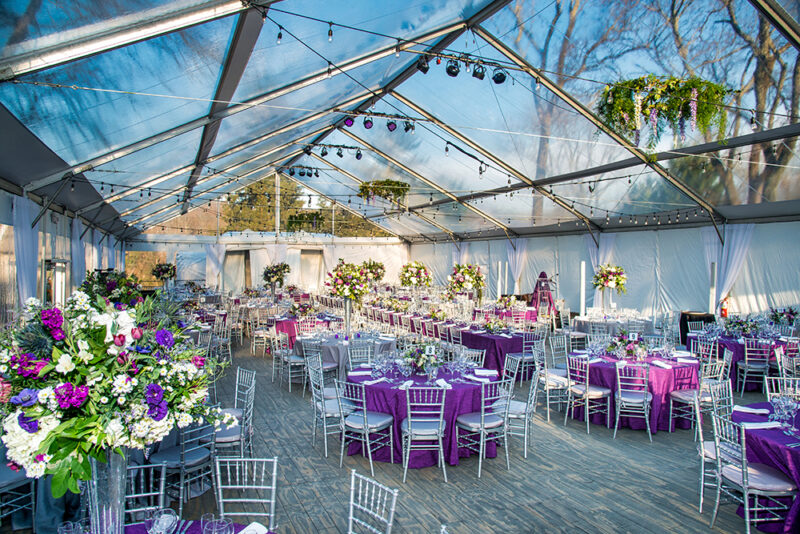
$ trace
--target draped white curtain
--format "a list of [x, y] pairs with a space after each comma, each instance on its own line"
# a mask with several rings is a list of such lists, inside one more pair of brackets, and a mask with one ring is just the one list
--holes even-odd
[[73, 287], [77, 287], [82, 283], [85, 278], [86, 267], [85, 264], [85, 248], [84, 244], [81, 240], [81, 236], [84, 226], [77, 217], [72, 219], [71, 226], [70, 252], [71, 256], [71, 278]]
[[118, 270], [124, 272], [126, 268], [126, 244], [124, 241], [120, 242], [120, 246], [117, 260]]
[[102, 251], [100, 245], [100, 241], [104, 235], [100, 231], [96, 229], [92, 229], [92, 269], [102, 269], [102, 264], [103, 258]]
[[287, 252], [287, 245], [283, 244], [273, 244], [269, 245], [266, 245], [265, 249], [266, 249], [268, 256], [268, 264], [271, 265], [283, 262], [286, 262]]
[[106, 263], [107, 268], [116, 268], [116, 246], [112, 242], [113, 237], [110, 234], [106, 239]]
[[210, 244], [205, 246], [206, 252], [206, 285], [209, 287], [219, 287], [219, 276], [221, 272], [225, 255], [226, 245], [222, 244]]
[[251, 272], [250, 287], [253, 288], [264, 286], [263, 275], [264, 268], [269, 264], [269, 256], [267, 250], [264, 248], [259, 248], [257, 249], [250, 249], [250, 274]]
[[724, 230], [725, 244], [721, 245], [714, 227], [705, 227], [701, 229], [707, 262], [717, 261], [717, 308], [728, 295], [737, 279], [747, 257], [755, 226], [752, 222], [748, 224], [726, 225]]
[[[326, 273], [331, 271], [335, 267], [337, 260], [335, 249], [335, 245], [323, 245], [322, 249], [323, 255], [323, 260], [324, 264], [323, 269]], [[324, 275], [323, 278], [324, 281]]]
[[13, 217], [16, 270], [17, 278], [18, 301], [22, 306], [28, 298], [35, 297], [37, 293], [37, 271], [39, 236], [39, 226], [38, 222], [32, 229], [31, 224], [37, 215], [39, 210], [38, 206], [27, 198], [15, 196], [13, 200]]
[[[597, 235], [598, 240], [598, 244], [596, 245], [591, 235], [587, 234], [584, 236], [594, 274], [598, 271], [600, 266], [611, 262], [613, 255], [614, 246], [616, 238], [616, 234], [612, 233], [601, 233]], [[593, 300], [593, 305], [597, 305], [601, 299], [599, 290], [595, 290]]]
[[451, 256], [453, 265], [458, 264], [463, 264], [468, 263], [469, 259], [469, 242], [460, 242], [458, 246], [454, 243], [452, 245], [452, 251]]
[[520, 294], [520, 279], [522, 272], [527, 260], [527, 239], [513, 239], [513, 246], [511, 241], [506, 241], [506, 249], [508, 257], [509, 267], [514, 284], [513, 294]]

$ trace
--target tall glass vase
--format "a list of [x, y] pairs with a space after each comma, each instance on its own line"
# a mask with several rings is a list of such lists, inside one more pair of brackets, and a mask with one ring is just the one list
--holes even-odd
[[88, 482], [87, 487], [91, 528], [91, 534], [124, 534], [124, 507], [127, 470], [127, 458], [115, 453], [110, 449], [106, 449], [106, 463], [100, 462], [91, 457], [92, 478]]
[[345, 318], [345, 332], [348, 340], [350, 339], [351, 331], [351, 323], [352, 303], [352, 299], [348, 298], [344, 298]]
[[271, 282], [270, 286], [271, 292], [272, 301], [273, 303], [277, 303], [276, 287], [277, 286], [276, 282]]
[[605, 302], [605, 288], [602, 288], [599, 290], [601, 299], [600, 298], [601, 308], [601, 313], [605, 316], [606, 309]]

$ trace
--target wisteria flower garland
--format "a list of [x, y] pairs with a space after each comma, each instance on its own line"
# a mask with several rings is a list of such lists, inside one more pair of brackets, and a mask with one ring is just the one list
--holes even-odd
[[[99, 298], [93, 303], [84, 292], [77, 291], [68, 300], [64, 308], [43, 308], [35, 299], [26, 303], [26, 324], [0, 335], [0, 409], [2, 413], [3, 441], [7, 448], [8, 465], [13, 469], [24, 469], [28, 477], [38, 478], [46, 474], [52, 474], [52, 492], [57, 498], [67, 491], [78, 492], [78, 481], [91, 478], [90, 456], [105, 462], [105, 449], [142, 449], [163, 439], [172, 429], [207, 419], [218, 423], [235, 424], [234, 418], [206, 405], [209, 377], [203, 351], [188, 344], [181, 329], [147, 328], [153, 319], [136, 310], [120, 310]], [[34, 340], [37, 335], [50, 339]]]

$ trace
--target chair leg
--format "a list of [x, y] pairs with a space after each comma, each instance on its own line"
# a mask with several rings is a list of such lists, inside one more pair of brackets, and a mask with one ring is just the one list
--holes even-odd
[[672, 397], [670, 397], [669, 402], [669, 432], [673, 432], [674, 430], [673, 417], [673, 401]]
[[645, 413], [645, 419], [648, 436], [651, 443], [652, 443], [652, 436], [649, 418], [650, 412], [649, 408], [646, 406], [650, 406], [646, 404]]
[[619, 424], [620, 416], [620, 403], [619, 399], [617, 399], [615, 416], [615, 420], [614, 431], [612, 439], [615, 439], [616, 437], [617, 432]]
[[363, 435], [362, 442], [366, 448], [370, 465], [371, 475], [374, 478], [374, 468], [373, 463], [368, 429], [365, 429]]
[[390, 458], [390, 462], [393, 463], [393, 456], [394, 452], [393, 443], [393, 427], [389, 425], [389, 438]]
[[700, 470], [700, 476], [699, 499], [699, 513], [702, 514], [703, 503], [704, 499], [705, 477], [705, 460], [703, 456], [701, 456], [700, 461], [701, 465]]
[[482, 430], [480, 433], [479, 455], [478, 478], [480, 478], [481, 474], [482, 466], [482, 462], [484, 453], [485, 443], [485, 435]]
[[721, 490], [721, 477], [717, 474], [717, 482], [716, 493], [715, 506], [712, 515], [709, 528], [713, 528], [717, 515], [720, 502]]
[[410, 433], [402, 438], [403, 440], [403, 470], [404, 468], [403, 477], [403, 483], [406, 483], [408, 465], [410, 454]]
[[447, 482], [446, 464], [443, 450], [443, 440], [442, 436], [439, 436], [438, 444], [439, 448], [439, 459], [441, 464], [444, 480], [446, 484]]
[[341, 438], [340, 459], [340, 468], [342, 467], [343, 463], [343, 459], [345, 446], [346, 438], [346, 431], [342, 431]]

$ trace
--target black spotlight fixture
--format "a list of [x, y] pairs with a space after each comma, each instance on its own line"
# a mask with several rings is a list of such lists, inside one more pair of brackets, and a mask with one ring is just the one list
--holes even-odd
[[311, 147], [310, 145], [306, 145], [303, 150], [306, 155], [311, 155], [312, 151]]
[[493, 76], [492, 74], [492, 79], [495, 84], [501, 84], [506, 81], [507, 75], [505, 71], [502, 68], [498, 67], [494, 70]]
[[314, 177], [319, 178], [320, 174], [319, 176], [319, 171], [320, 170], [316, 169], [314, 171]]
[[477, 79], [482, 81], [485, 77], [485, 67], [482, 65], [476, 65], [473, 70], [472, 77]]
[[373, 126], [373, 122], [371, 118], [369, 117], [365, 117], [364, 120], [363, 124], [365, 129], [371, 129]]
[[355, 156], [357, 160], [361, 160], [362, 158], [362, 153], [360, 149], [357, 149], [356, 155]]
[[404, 129], [405, 133], [414, 132], [415, 128], [414, 123], [411, 121], [405, 121], [404, 124]]
[[420, 56], [417, 62], [416, 67], [419, 71], [425, 74], [429, 71], [430, 65], [429, 67], [428, 59], [426, 56], [422, 55], [423, 56]]
[[294, 176], [295, 174], [295, 170], [293, 167], [289, 169], [289, 174], [290, 176]]
[[388, 131], [392, 132], [396, 130], [397, 126], [396, 122], [394, 120], [390, 120], [387, 124], [387, 127]]
[[344, 123], [347, 127], [352, 127], [354, 123], [354, 120], [352, 116], [349, 116], [345, 118]]
[[460, 66], [458, 61], [454, 59], [450, 59], [447, 63], [446, 70], [447, 75], [451, 77], [457, 77], [460, 71]]
[[327, 147], [322, 147], [321, 152], [321, 156], [324, 157], [328, 155], [328, 152]]
[[343, 158], [343, 152], [342, 148], [338, 148], [337, 153], [337, 155], [339, 158]]
[[306, 174], [305, 169], [301, 167], [298, 172], [299, 176], [304, 177]]

